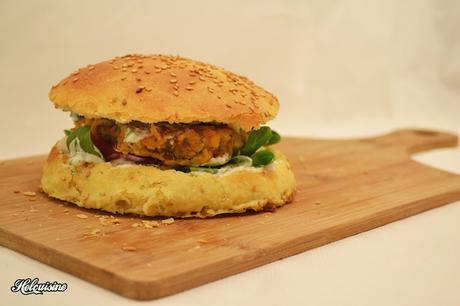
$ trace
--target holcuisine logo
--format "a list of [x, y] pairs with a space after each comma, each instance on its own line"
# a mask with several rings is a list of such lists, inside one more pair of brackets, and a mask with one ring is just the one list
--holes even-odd
[[38, 278], [31, 279], [30, 277], [25, 279], [17, 279], [14, 283], [14, 285], [10, 288], [12, 292], [19, 292], [24, 295], [34, 294], [36, 295], [40, 294], [41, 295], [45, 292], [64, 292], [68, 287], [67, 283], [58, 283], [57, 281], [51, 282], [47, 281], [43, 283], [40, 283]]

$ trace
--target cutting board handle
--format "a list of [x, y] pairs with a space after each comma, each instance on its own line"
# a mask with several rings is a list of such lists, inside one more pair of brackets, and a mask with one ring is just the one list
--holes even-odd
[[411, 154], [419, 152], [438, 148], [455, 147], [458, 143], [458, 139], [457, 135], [450, 133], [438, 131], [418, 129], [401, 129], [376, 138], [377, 141], [385, 145], [397, 146], [402, 148], [409, 154]]

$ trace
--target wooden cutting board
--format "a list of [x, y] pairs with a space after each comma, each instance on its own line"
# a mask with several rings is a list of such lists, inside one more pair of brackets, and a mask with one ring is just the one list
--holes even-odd
[[[294, 202], [273, 212], [202, 219], [177, 220], [172, 224], [161, 224], [157, 227], [146, 228], [141, 218], [134, 216], [110, 216], [47, 198], [38, 188], [42, 164], [46, 156], [31, 157], [3, 162], [0, 166], [0, 244], [125, 296], [137, 299], [152, 299], [171, 294], [240, 272], [352, 235], [455, 201], [460, 199], [460, 176], [419, 164], [409, 158], [411, 153], [435, 148], [456, 146], [457, 136], [445, 133], [417, 130], [400, 130], [380, 137], [349, 140], [330, 140], [285, 138], [279, 147], [287, 154], [298, 181], [298, 192]], [[24, 190], [37, 192], [37, 197], [23, 195]]]

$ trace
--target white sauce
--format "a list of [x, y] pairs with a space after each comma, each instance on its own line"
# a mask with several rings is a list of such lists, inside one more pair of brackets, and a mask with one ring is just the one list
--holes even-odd
[[149, 135], [149, 131], [147, 130], [138, 129], [136, 128], [132, 129], [128, 127], [125, 134], [124, 138], [124, 142], [129, 143], [135, 143], [145, 138]]
[[75, 122], [79, 120], [80, 118], [81, 117], [77, 114], [73, 112], [71, 112], [70, 115], [71, 119]]
[[265, 167], [255, 167], [251, 165], [243, 165], [245, 166], [240, 166], [232, 168], [228, 167], [224, 167], [218, 170], [218, 171], [216, 174], [216, 175], [221, 176], [226, 176], [232, 174], [236, 172], [245, 171], [258, 173], [256, 172], [262, 172], [264, 168]]
[[136, 165], [134, 162], [127, 160], [123, 158], [119, 158], [117, 159], [111, 160], [110, 163], [115, 167], [126, 167]]
[[226, 163], [231, 159], [230, 155], [226, 153], [226, 154], [216, 157], [212, 158], [207, 162], [203, 164], [199, 165], [202, 166], [215, 166], [222, 165]]
[[68, 160], [68, 164], [71, 165], [79, 165], [85, 163], [100, 163], [104, 162], [104, 160], [97, 156], [86, 152], [81, 148], [80, 143], [78, 138], [75, 138], [69, 145], [69, 153], [70, 159]]

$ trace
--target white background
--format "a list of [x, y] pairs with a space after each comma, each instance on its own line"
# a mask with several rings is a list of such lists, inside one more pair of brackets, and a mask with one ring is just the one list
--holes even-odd
[[[0, 159], [45, 153], [71, 124], [67, 114], [54, 110], [47, 97], [49, 87], [79, 67], [127, 53], [160, 53], [177, 54], [215, 64], [247, 76], [276, 95], [281, 103], [280, 116], [270, 125], [284, 134], [311, 137], [349, 137], [374, 135], [400, 127], [418, 127], [440, 129], [460, 134], [460, 1], [357, 1], [330, 0], [324, 1], [122, 1], [0, 1], [0, 131]], [[167, 305], [306, 305], [460, 305], [460, 202], [447, 206], [280, 261], [179, 294], [144, 304]], [[37, 305], [63, 304], [114, 305], [138, 304], [4, 248], [0, 248], [0, 299], [8, 305], [32, 304]], [[25, 297], [10, 293], [9, 288], [16, 278], [34, 276], [47, 280], [66, 281], [69, 285], [67, 292]], [[449, 149], [415, 156], [417, 160], [460, 174], [460, 149]]]

